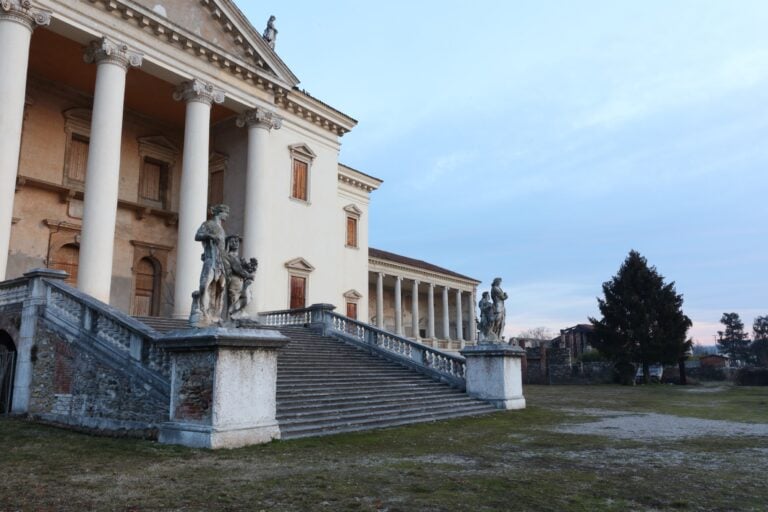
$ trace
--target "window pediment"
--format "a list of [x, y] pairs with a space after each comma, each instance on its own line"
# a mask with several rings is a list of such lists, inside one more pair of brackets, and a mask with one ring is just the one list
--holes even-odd
[[343, 294], [344, 298], [348, 300], [349, 301], [355, 301], [359, 300], [363, 298], [363, 295], [357, 291], [353, 289], [349, 290]]
[[137, 139], [139, 146], [139, 153], [141, 158], [148, 157], [160, 160], [172, 167], [180, 151], [176, 145], [166, 137], [159, 135], [152, 136], [140, 137]]
[[354, 216], [359, 217], [362, 215], [363, 211], [355, 205], [354, 204], [350, 204], [346, 206], [343, 209], [346, 213]]
[[288, 147], [290, 152], [293, 157], [302, 157], [311, 161], [316, 158], [316, 154], [307, 145], [303, 143], [293, 144]]
[[309, 273], [315, 270], [315, 267], [311, 265], [308, 261], [301, 257], [290, 260], [284, 264], [288, 270], [298, 272], [305, 273]]

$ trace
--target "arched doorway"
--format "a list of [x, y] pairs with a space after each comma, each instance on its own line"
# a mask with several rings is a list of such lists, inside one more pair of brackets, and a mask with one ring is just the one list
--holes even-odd
[[11, 337], [7, 332], [0, 330], [0, 414], [8, 414], [11, 409], [12, 393], [15, 369], [16, 349], [15, 345]]
[[79, 246], [71, 243], [62, 246], [53, 253], [49, 265], [50, 268], [67, 271], [69, 275], [65, 282], [73, 286], [77, 285], [78, 266], [79, 256]]
[[153, 259], [148, 257], [144, 257], [138, 261], [134, 269], [135, 279], [135, 288], [133, 304], [133, 314], [136, 316], [158, 316], [160, 303], [160, 281], [161, 271], [159, 263]]

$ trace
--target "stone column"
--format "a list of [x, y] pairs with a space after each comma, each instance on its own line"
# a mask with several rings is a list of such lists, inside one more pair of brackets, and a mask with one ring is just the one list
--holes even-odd
[[199, 227], [207, 218], [210, 123], [210, 110], [213, 102], [221, 103], [225, 100], [223, 92], [200, 80], [196, 79], [179, 85], [173, 96], [176, 101], [186, 101], [186, 114], [182, 170], [180, 186], [179, 221], [177, 240], [177, 252], [174, 301], [174, 317], [185, 318], [190, 315], [192, 300], [191, 293], [197, 290], [202, 266], [200, 255], [202, 251], [199, 243], [194, 238]]
[[464, 318], [463, 310], [462, 305], [462, 291], [458, 289], [456, 291], [456, 322], [457, 338], [460, 342], [460, 346], [463, 350], [465, 344], [464, 341], [463, 330], [463, 326], [462, 322]]
[[380, 329], [384, 329], [385, 324], [384, 321], [384, 296], [383, 283], [384, 275], [382, 272], [378, 272], [377, 275], [376, 310], [377, 325]]
[[420, 338], [419, 334], [419, 301], [418, 299], [419, 281], [415, 280], [414, 279], [412, 289], [412, 306], [411, 310], [412, 314], [412, 321], [413, 339], [417, 340]]
[[169, 421], [160, 426], [159, 441], [166, 444], [176, 444], [200, 448], [232, 448], [268, 442], [281, 436], [276, 417], [276, 388], [278, 351], [290, 341], [276, 330], [266, 329], [243, 330], [239, 329], [208, 328], [176, 332], [158, 340], [158, 345], [170, 353], [172, 362], [171, 391]]
[[50, 24], [50, 13], [32, 9], [20, 0], [7, 1], [0, 3], [0, 281], [5, 280], [12, 224], [15, 184], [18, 168], [26, 90], [26, 82], [31, 33], [36, 26], [42, 26]]
[[282, 127], [282, 118], [270, 111], [260, 108], [243, 112], [236, 121], [237, 127], [248, 127], [248, 143], [246, 169], [244, 219], [242, 253], [245, 258], [257, 257], [259, 264], [259, 271], [255, 275], [252, 287], [254, 291], [253, 299], [248, 307], [248, 312], [254, 314], [258, 312], [269, 292], [262, 284], [266, 272], [270, 272], [277, 268], [275, 262], [271, 261], [270, 240], [270, 227], [275, 222], [268, 207], [271, 196], [276, 192], [270, 189], [267, 170], [268, 164], [268, 145], [270, 130]]
[[428, 315], [427, 338], [431, 339], [435, 339], [435, 329], [434, 294], [434, 283], [429, 282], [429, 285], [427, 311]]
[[82, 231], [80, 247], [77, 285], [80, 290], [106, 303], [110, 300], [114, 243], [120, 173], [121, 145], [126, 74], [129, 67], [141, 66], [143, 55], [129, 50], [125, 44], [104, 38], [99, 41], [93, 41], [85, 53], [84, 60], [89, 63], [96, 62], [97, 69], [84, 193]]
[[450, 340], [450, 329], [449, 308], [448, 287], [444, 285], [442, 295], [443, 317], [443, 335], [445, 340]]
[[397, 335], [401, 336], [403, 335], [402, 312], [402, 291], [401, 289], [402, 277], [396, 275], [395, 280], [395, 295], [394, 299], [395, 305], [395, 330]]
[[472, 344], [476, 344], [477, 338], [476, 311], [476, 293], [474, 289], [470, 294], [469, 317], [468, 321], [469, 329], [469, 340]]

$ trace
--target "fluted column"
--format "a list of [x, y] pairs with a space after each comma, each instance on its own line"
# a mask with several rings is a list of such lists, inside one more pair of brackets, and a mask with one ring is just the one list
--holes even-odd
[[434, 299], [434, 284], [430, 282], [429, 284], [428, 295], [427, 313], [428, 315], [427, 336], [430, 340], [435, 338], [435, 322]]
[[448, 287], [443, 287], [442, 297], [443, 321], [443, 333], [444, 339], [449, 340], [450, 338], [450, 329], [449, 308]]
[[462, 322], [464, 317], [462, 305], [462, 291], [457, 289], [456, 292], [456, 322], [457, 338], [461, 343], [461, 348], [464, 348], [463, 324]]
[[401, 290], [402, 277], [396, 275], [395, 280], [395, 295], [394, 299], [395, 305], [395, 328], [396, 334], [403, 336], [402, 309], [402, 288]]
[[50, 13], [25, 7], [25, 3], [18, 0], [0, 2], [0, 281], [5, 280], [10, 241], [16, 178], [17, 174], [25, 100], [27, 71], [31, 36], [33, 28], [50, 24]]
[[415, 280], [414, 279], [412, 289], [412, 306], [411, 310], [412, 314], [412, 323], [413, 339], [420, 339], [419, 332], [419, 301], [418, 299], [419, 281]]
[[194, 80], [179, 85], [173, 96], [176, 101], [186, 101], [186, 112], [182, 170], [180, 188], [179, 218], [174, 303], [174, 316], [181, 318], [189, 317], [192, 301], [191, 294], [198, 289], [200, 274], [202, 263], [200, 258], [201, 248], [194, 238], [199, 227], [207, 218], [210, 123], [211, 104], [224, 102], [224, 93], [211, 85], [195, 78]]
[[93, 41], [86, 51], [83, 59], [88, 63], [96, 63], [97, 67], [84, 193], [82, 229], [79, 257], [77, 286], [80, 290], [108, 304], [110, 297], [115, 230], [119, 186], [122, 131], [126, 75], [128, 67], [139, 67], [142, 62], [142, 55], [129, 49], [125, 44], [104, 38], [99, 41]]
[[384, 321], [384, 291], [383, 282], [384, 274], [378, 271], [377, 276], [376, 308], [376, 321], [377, 325], [380, 329], [384, 329], [385, 324]]
[[240, 115], [236, 122], [238, 127], [248, 127], [248, 144], [246, 168], [244, 219], [242, 253], [246, 258], [255, 257], [259, 260], [260, 271], [256, 273], [252, 287], [255, 292], [252, 300], [248, 307], [248, 313], [256, 314], [271, 291], [261, 284], [266, 272], [276, 272], [277, 266], [271, 259], [272, 253], [269, 249], [270, 245], [270, 226], [274, 226], [274, 218], [270, 218], [269, 200], [275, 191], [269, 188], [267, 168], [268, 164], [268, 145], [270, 130], [282, 127], [282, 118], [270, 111], [258, 107]]

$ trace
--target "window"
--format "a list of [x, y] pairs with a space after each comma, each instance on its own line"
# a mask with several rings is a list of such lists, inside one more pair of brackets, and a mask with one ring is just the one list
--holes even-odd
[[309, 203], [310, 185], [310, 170], [311, 164], [316, 155], [309, 147], [303, 144], [297, 144], [288, 147], [291, 155], [291, 185], [290, 198]]
[[359, 233], [358, 229], [359, 221], [363, 211], [353, 204], [344, 207], [346, 221], [345, 226], [346, 230], [345, 235], [345, 246], [349, 248], [359, 248]]
[[64, 184], [80, 188], [84, 185], [86, 174], [90, 134], [91, 111], [83, 108], [75, 108], [64, 111], [66, 140], [63, 179]]
[[208, 204], [209, 208], [214, 205], [225, 203], [224, 189], [225, 177], [228, 161], [228, 157], [226, 155], [216, 152], [211, 155], [209, 162], [209, 177]]
[[139, 194], [140, 202], [154, 206], [161, 209], [167, 209], [168, 183], [168, 164], [149, 158], [145, 158], [140, 178], [140, 190]]
[[351, 319], [356, 320], [358, 319], [358, 305], [360, 301], [363, 297], [360, 293], [353, 289], [344, 293], [343, 295], [346, 305], [346, 316]]
[[170, 192], [171, 188], [171, 179], [175, 162], [178, 154], [178, 149], [170, 140], [163, 136], [156, 136], [140, 137], [138, 140], [141, 165], [139, 180], [138, 202], [158, 209], [171, 210]]
[[304, 201], [308, 201], [308, 163], [295, 159], [293, 162], [293, 180], [291, 197], [297, 199]]
[[74, 244], [66, 244], [56, 250], [52, 256], [50, 261], [49, 268], [66, 271], [69, 275], [65, 282], [72, 286], [76, 286], [78, 276], [79, 246]]
[[313, 266], [303, 258], [296, 258], [285, 263], [289, 277], [289, 299], [288, 301], [290, 309], [302, 308], [306, 307], [306, 303], [308, 294], [308, 281], [310, 273], [314, 270]]
[[354, 319], [356, 320], [358, 316], [357, 307], [357, 303], [352, 303], [348, 302], [346, 305], [346, 316], [349, 318]]
[[306, 278], [299, 276], [291, 276], [290, 309], [302, 308], [306, 307]]

